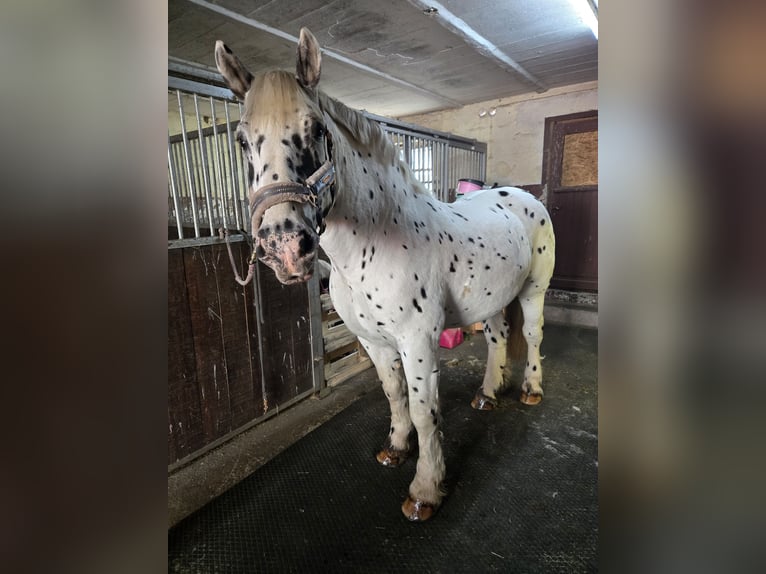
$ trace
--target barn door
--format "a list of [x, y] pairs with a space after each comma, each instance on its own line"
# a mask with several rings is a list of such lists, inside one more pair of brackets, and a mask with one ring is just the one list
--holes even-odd
[[547, 186], [548, 205], [556, 235], [556, 263], [551, 284], [553, 288], [584, 291], [598, 291], [598, 238], [597, 234], [598, 180], [598, 111], [580, 113], [546, 118], [543, 160], [543, 185]]

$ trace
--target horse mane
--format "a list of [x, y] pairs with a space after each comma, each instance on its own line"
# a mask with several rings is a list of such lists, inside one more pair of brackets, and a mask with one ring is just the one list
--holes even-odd
[[366, 117], [358, 111], [350, 108], [320, 91], [318, 95], [320, 106], [336, 124], [342, 126], [349, 135], [360, 144], [368, 149], [385, 163], [399, 166], [406, 183], [417, 194], [432, 195], [414, 175], [408, 164], [400, 159], [398, 150], [378, 123]]

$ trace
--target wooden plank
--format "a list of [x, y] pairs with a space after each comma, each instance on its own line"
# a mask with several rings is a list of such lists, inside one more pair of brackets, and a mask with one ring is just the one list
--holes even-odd
[[343, 329], [347, 330], [344, 323], [341, 318], [337, 317], [327, 319], [322, 322], [322, 334], [325, 339], [333, 333], [339, 329]]
[[322, 312], [329, 312], [334, 311], [334, 306], [330, 297], [330, 295], [325, 293], [320, 295], [320, 298], [322, 306]]
[[264, 384], [265, 388], [264, 406], [267, 410], [287, 401], [301, 393], [313, 388], [311, 343], [310, 338], [310, 313], [308, 303], [308, 292], [306, 284], [299, 284], [286, 286], [279, 283], [272, 271], [259, 263], [261, 306], [264, 322], [261, 326], [262, 330]]
[[350, 343], [354, 343], [357, 341], [357, 337], [344, 326], [336, 328], [325, 337], [325, 354], [328, 354]]
[[215, 261], [209, 246], [188, 248], [183, 250], [186, 280], [188, 288], [190, 313], [202, 412], [202, 424], [206, 443], [215, 440], [231, 430], [229, 400], [221, 312], [218, 289], [215, 276]]
[[[247, 423], [259, 414], [256, 404], [248, 333], [247, 302], [246, 287], [241, 286], [235, 281], [225, 245], [213, 245], [209, 247], [218, 294], [226, 376], [225, 382], [228, 391], [229, 403], [230, 428], [234, 429]], [[249, 250], [246, 244], [240, 242], [232, 245], [232, 253], [243, 269], [243, 246]], [[260, 383], [257, 394], [260, 395]]]
[[344, 356], [354, 352], [358, 352], [361, 347], [357, 341], [352, 341], [347, 344], [335, 350], [324, 355], [326, 362], [331, 363], [338, 360]]
[[195, 357], [183, 258], [181, 251], [168, 253], [168, 438], [168, 464], [171, 464], [204, 446], [204, 434], [201, 422], [201, 409], [197, 383]]
[[373, 367], [372, 360], [367, 359], [348, 368], [337, 374], [327, 381], [328, 386], [333, 387], [359, 374], [372, 367]]
[[357, 350], [353, 349], [352, 353], [347, 354], [335, 360], [325, 364], [325, 378], [329, 379], [346, 368], [354, 365], [360, 362], [360, 357]]

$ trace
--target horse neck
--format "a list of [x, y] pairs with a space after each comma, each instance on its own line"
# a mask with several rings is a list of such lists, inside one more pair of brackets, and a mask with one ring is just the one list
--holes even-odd
[[392, 226], [394, 217], [405, 218], [402, 214], [413, 197], [413, 190], [407, 188], [407, 179], [398, 159], [391, 161], [380, 160], [375, 151], [344, 137], [341, 145], [336, 145], [337, 192], [334, 205], [326, 221], [327, 227], [322, 237], [322, 248], [336, 264], [341, 260], [359, 257], [364, 243], [374, 237], [387, 235]]

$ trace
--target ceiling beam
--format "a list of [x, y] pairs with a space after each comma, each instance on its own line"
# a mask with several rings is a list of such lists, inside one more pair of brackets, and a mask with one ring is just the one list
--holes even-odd
[[[445, 96], [425, 89], [421, 87], [356, 61], [322, 47], [322, 54], [331, 59], [341, 62], [364, 72], [400, 86], [446, 103], [453, 107], [460, 107], [464, 104]], [[299, 38], [266, 24], [205, 0], [188, 0], [189, 2], [238, 22], [293, 43], [297, 45]]]
[[435, 19], [445, 28], [462, 39], [470, 46], [502, 68], [516, 76], [520, 76], [527, 82], [533, 85], [539, 94], [549, 90], [544, 84], [486, 38], [482, 36], [464, 21], [438, 2], [426, 0], [408, 0], [410, 4], [423, 11], [436, 9], [427, 15]]

